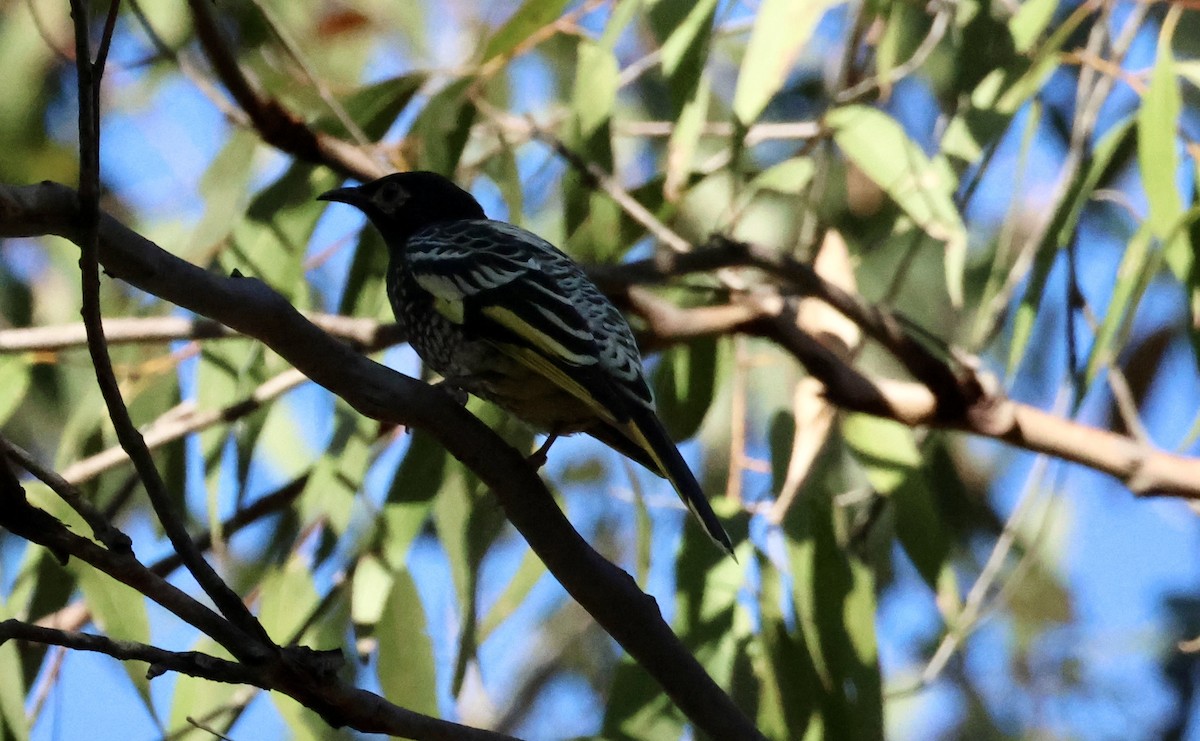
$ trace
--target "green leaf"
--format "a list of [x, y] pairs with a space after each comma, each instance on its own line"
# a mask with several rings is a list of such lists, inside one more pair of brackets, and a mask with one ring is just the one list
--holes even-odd
[[455, 171], [467, 142], [477, 111], [467, 94], [474, 81], [470, 78], [463, 78], [452, 83], [432, 97], [415, 121], [407, 141], [413, 148], [413, 169], [424, 169], [450, 175]]
[[306, 561], [298, 557], [292, 557], [281, 567], [271, 569], [261, 583], [259, 591], [260, 595], [259, 620], [268, 633], [277, 643], [286, 644], [299, 638], [299, 633], [309, 619], [320, 600], [313, 582], [312, 570]]
[[[682, 548], [677, 558], [675, 632], [718, 684], [729, 688], [740, 650], [741, 640], [735, 629], [737, 614], [745, 609], [737, 604], [737, 597], [744, 578], [742, 567], [714, 546], [702, 529], [689, 522], [685, 524]], [[605, 738], [634, 739], [679, 739], [687, 721], [647, 672], [632, 662], [623, 660], [614, 675], [601, 734]], [[749, 545], [745, 537], [749, 519], [743, 513], [735, 515], [723, 499], [711, 502], [722, 518], [735, 543], [744, 543], [742, 559], [748, 558]]]
[[392, 702], [414, 712], [438, 716], [435, 669], [433, 651], [427, 630], [425, 612], [411, 575], [401, 569], [393, 574], [393, 586], [377, 628], [378, 648], [377, 670], [384, 696]]
[[487, 612], [478, 629], [478, 639], [481, 643], [518, 608], [536, 585], [547, 572], [544, 563], [532, 550], [526, 550], [516, 571], [509, 580], [506, 588]]
[[230, 247], [220, 253], [220, 267], [227, 275], [235, 271], [259, 278], [287, 297], [300, 308], [307, 308], [307, 285], [303, 280], [305, 255], [313, 231], [327, 204], [316, 200], [317, 195], [335, 186], [340, 179], [328, 169], [298, 162], [254, 198], [243, 221], [234, 228]]
[[287, 737], [290, 741], [326, 741], [334, 739], [343, 737], [331, 729], [328, 723], [315, 711], [301, 704], [288, 695], [273, 691], [269, 696], [289, 730]]
[[[149, 621], [144, 598], [142, 594], [87, 565], [73, 560], [69, 566], [74, 572], [85, 601], [92, 613], [92, 619], [104, 634], [114, 639], [150, 643]], [[139, 662], [121, 662], [147, 709], [153, 714], [154, 710], [145, 665]]]
[[869, 568], [840, 545], [837, 536], [837, 514], [828, 493], [815, 493], [799, 499], [789, 511], [783, 525], [798, 621], [821, 683], [821, 713], [828, 738], [883, 738], [881, 681], [875, 642], [875, 613], [874, 580]]
[[386, 299], [385, 278], [389, 257], [386, 245], [379, 231], [370, 227], [360, 231], [346, 280], [346, 284], [338, 309], [339, 313], [351, 316], [374, 316], [390, 321], [394, 316]]
[[503, 139], [500, 143], [501, 149], [497, 154], [487, 159], [483, 166], [483, 171], [496, 185], [505, 201], [509, 213], [507, 221], [517, 225], [523, 223], [524, 195], [515, 150]]
[[585, 39], [579, 42], [573, 107], [578, 121], [580, 137], [585, 140], [591, 139], [602, 127], [607, 125], [613, 113], [619, 81], [619, 71], [616, 58], [611, 49]]
[[[16, 641], [8, 641], [0, 646], [0, 739], [16, 741], [25, 741], [29, 736], [29, 722], [26, 718], [23, 704], [26, 694], [21, 663]], [[16, 617], [9, 609], [4, 600], [0, 598], [0, 621]]]
[[461, 469], [455, 469], [433, 503], [434, 519], [440, 539], [450, 563], [462, 624], [454, 674], [451, 681], [452, 693], [457, 695], [469, 661], [474, 656], [478, 641], [476, 630], [478, 615], [478, 583], [479, 567], [486, 552], [501, 530], [505, 521], [500, 509], [486, 502], [487, 491], [472, 478], [468, 478]]
[[912, 429], [894, 421], [860, 414], [850, 414], [845, 417], [842, 424], [843, 436], [850, 450], [864, 467], [869, 482], [879, 494], [890, 497], [895, 509], [895, 524], [898, 540], [927, 583], [936, 591], [942, 568], [949, 554], [949, 537], [944, 528], [930, 481], [924, 468], [923, 457], [917, 446]]
[[[384, 135], [426, 81], [428, 76], [420, 71], [383, 80], [366, 86], [340, 99], [344, 110], [368, 138], [376, 140]], [[314, 128], [345, 138], [349, 133], [340, 119], [331, 113], [324, 113], [314, 123]]]
[[747, 127], [759, 117], [771, 99], [782, 87], [801, 49], [809, 40], [815, 27], [827, 8], [835, 4], [832, 0], [812, 0], [808, 2], [797, 2], [793, 0], [764, 0], [759, 7], [741, 65], [732, 105], [733, 114], [742, 125]]
[[664, 188], [669, 200], [677, 200], [687, 183], [693, 167], [693, 162], [704, 126], [707, 120], [711, 94], [711, 77], [707, 74], [702, 74], [693, 96], [683, 107], [676, 121], [667, 144]]
[[[220, 732], [227, 732], [242, 711], [239, 702], [247, 702], [259, 690], [226, 684], [180, 674], [175, 683], [175, 689], [171, 701], [171, 711], [168, 729], [170, 737], [184, 741], [211, 741], [213, 734], [201, 730], [186, 721], [188, 717], [205, 719], [206, 725]], [[229, 654], [211, 639], [204, 637], [195, 645], [194, 650], [222, 658], [230, 658]]]
[[661, 49], [661, 63], [663, 72], [668, 81], [671, 100], [676, 110], [680, 110], [693, 97], [707, 58], [713, 25], [718, 0], [657, 0], [649, 5], [649, 16], [650, 24], [657, 37], [664, 40]]
[[1129, 333], [1136, 310], [1152, 279], [1158, 271], [1162, 253], [1151, 249], [1151, 225], [1146, 221], [1128, 242], [1118, 269], [1112, 295], [1103, 321], [1097, 331], [1090, 350], [1085, 369], [1084, 382], [1085, 388], [1093, 382], [1102, 367], [1114, 362]]
[[1053, 19], [1053, 15], [1059, 4], [1057, 0], [1028, 0], [1019, 6], [1016, 13], [1009, 21], [1009, 27], [1016, 51], [1025, 54], [1029, 53], [1038, 39]]
[[361, 489], [366, 472], [372, 461], [372, 448], [378, 423], [357, 413], [338, 399], [334, 408], [334, 434], [322, 457], [318, 460], [300, 501], [300, 508], [305, 524], [323, 520], [328, 521], [334, 532], [339, 535], [345, 533], [357, 508], [356, 497]]
[[796, 629], [789, 629], [782, 611], [784, 578], [768, 559], [759, 555], [757, 560], [761, 576], [758, 603], [761, 626], [755, 637], [758, 649], [752, 657], [761, 685], [762, 703], [756, 725], [769, 738], [801, 738], [814, 720], [820, 683], [801, 633]]
[[812, 179], [817, 169], [811, 157], [805, 156], [797, 156], [780, 162], [762, 171], [749, 182], [738, 196], [737, 210], [745, 209], [763, 190], [790, 196], [799, 196]]
[[1091, 200], [1096, 187], [1107, 178], [1112, 167], [1118, 166], [1136, 145], [1132, 119], [1126, 119], [1111, 128], [1099, 141], [1093, 151], [1089, 167], [1079, 175], [1069, 190], [1069, 194], [1057, 211], [1045, 242], [1040, 246], [1027, 287], [1015, 313], [1007, 366], [1009, 376], [1017, 369], [1028, 345], [1044, 292], [1045, 284], [1058, 251], [1071, 242], [1084, 208]]
[[1174, 60], [1173, 64], [1176, 74], [1194, 87], [1200, 88], [1200, 60]]
[[1177, 184], [1180, 161], [1178, 152], [1177, 131], [1182, 104], [1171, 46], [1171, 40], [1182, 10], [1181, 6], [1175, 5], [1167, 12], [1159, 37], [1156, 57], [1149, 84], [1137, 114], [1138, 138], [1138, 162], [1149, 205], [1149, 223], [1155, 238], [1165, 239], [1174, 228], [1183, 210], [1183, 205]]
[[[255, 388], [265, 380], [266, 370], [262, 362], [263, 350], [259, 343], [235, 342], [204, 343], [197, 371], [197, 406], [201, 409], [219, 409], [239, 400], [247, 398]], [[208, 510], [210, 527], [217, 523], [219, 510], [214, 499], [223, 486], [225, 447], [230, 438], [236, 443], [233, 464], [235, 471], [231, 474], [239, 483], [243, 483], [250, 467], [251, 454], [265, 418], [265, 412], [261, 409], [241, 418], [234, 426], [215, 426], [199, 432], [200, 446], [205, 466], [207, 491], [210, 498]]]
[[309, 421], [308, 415], [312, 412], [307, 408], [299, 409], [285, 399], [271, 403], [266, 412], [252, 456], [257, 462], [270, 464], [274, 475], [286, 480], [293, 480], [308, 471], [317, 460], [318, 453], [305, 439], [301, 432]]
[[845, 154], [863, 173], [887, 193], [914, 222], [932, 238], [945, 243], [945, 264], [947, 288], [952, 304], [957, 307], [962, 305], [966, 247], [966, 230], [952, 198], [957, 181], [943, 156], [931, 160], [905, 134], [899, 123], [883, 112], [866, 106], [848, 106], [830, 111], [825, 121], [834, 133], [834, 139]]
[[248, 199], [254, 161], [254, 155], [261, 140], [256, 132], [247, 129], [235, 128], [200, 180], [199, 189], [205, 205], [204, 215], [193, 230], [182, 254], [184, 258], [197, 259], [204, 253], [211, 250], [228, 238], [237, 220], [230, 218], [231, 214], [243, 214]]
[[430, 502], [448, 477], [447, 461], [448, 457], [443, 447], [429, 434], [420, 430], [413, 430], [408, 448], [392, 482], [387, 498], [388, 503]]
[[27, 358], [16, 355], [2, 355], [0, 359], [0, 389], [4, 390], [0, 397], [0, 425], [6, 423], [24, 399], [29, 388], [31, 380], [31, 371]]
[[388, 568], [377, 558], [368, 555], [359, 559], [354, 570], [351, 594], [351, 614], [353, 622], [362, 632], [375, 633], [375, 627], [383, 615], [394, 581]]
[[712, 403], [716, 388], [717, 363], [716, 338], [705, 338], [687, 344], [675, 345], [662, 353], [652, 376], [654, 395], [659, 416], [667, 430], [675, 440], [683, 440], [691, 437], [699, 428]]
[[489, 61], [494, 57], [510, 52], [535, 32], [551, 23], [559, 17], [567, 4], [567, 0], [526, 0], [500, 28], [489, 39], [483, 53], [483, 61]]

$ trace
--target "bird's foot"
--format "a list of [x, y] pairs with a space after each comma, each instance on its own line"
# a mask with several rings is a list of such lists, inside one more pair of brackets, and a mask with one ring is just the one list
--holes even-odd
[[551, 432], [544, 443], [533, 453], [526, 460], [533, 466], [535, 470], [539, 469], [547, 463], [549, 450], [553, 442], [560, 436], [555, 432]]

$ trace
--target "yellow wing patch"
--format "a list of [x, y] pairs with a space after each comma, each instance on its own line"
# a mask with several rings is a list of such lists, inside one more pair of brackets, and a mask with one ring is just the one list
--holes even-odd
[[443, 276], [432, 274], [416, 274], [415, 280], [419, 286], [434, 297], [434, 309], [448, 320], [456, 324], [463, 324], [465, 308], [462, 300], [464, 293], [452, 279]]
[[483, 313], [522, 338], [530, 342], [549, 355], [577, 365], [592, 365], [598, 362], [596, 358], [589, 356], [582, 356], [570, 351], [558, 341], [522, 319], [510, 310], [499, 306], [488, 306], [483, 309]]
[[493, 343], [500, 351], [537, 373], [568, 393], [582, 401], [606, 422], [615, 426], [619, 426], [611, 412], [598, 401], [579, 383], [571, 378], [568, 374], [532, 349], [504, 343]]
[[636, 424], [631, 420], [619, 423], [610, 411], [606, 408], [580, 384], [546, 358], [531, 349], [502, 343], [494, 343], [497, 348], [523, 365], [533, 370], [568, 393], [584, 402], [600, 419], [625, 433], [628, 438], [647, 453], [663, 475], [669, 477], [668, 470], [661, 458]]

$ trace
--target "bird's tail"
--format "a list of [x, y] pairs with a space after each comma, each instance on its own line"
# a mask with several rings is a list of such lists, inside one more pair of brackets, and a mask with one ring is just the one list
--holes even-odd
[[[705, 494], [661, 422], [651, 410], [634, 414], [632, 419], [620, 426], [622, 432], [652, 460], [659, 472], [669, 480], [681, 499], [696, 518], [700, 521], [711, 538], [727, 552], [733, 554], [731, 540], [709, 504]], [[643, 457], [631, 456], [638, 460]]]

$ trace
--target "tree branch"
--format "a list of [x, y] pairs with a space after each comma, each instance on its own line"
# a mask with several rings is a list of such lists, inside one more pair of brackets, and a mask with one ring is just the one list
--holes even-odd
[[[243, 660], [257, 660], [273, 645], [262, 626], [228, 585], [224, 583], [191, 542], [182, 521], [175, 515], [166, 487], [141, 436], [134, 425], [121, 395], [104, 338], [100, 307], [100, 216], [99, 201], [100, 177], [99, 88], [102, 80], [104, 57], [110, 39], [105, 38], [101, 45], [102, 54], [94, 65], [91, 60], [87, 10], [82, 0], [70, 0], [74, 24], [78, 86], [80, 174], [79, 208], [73, 219], [81, 232], [82, 315], [95, 374], [118, 440], [133, 462], [157, 516], [173, 547], [200, 586], [243, 636], [226, 631], [225, 648]], [[105, 27], [106, 38], [113, 33], [119, 0], [110, 0], [110, 10]]]
[[[348, 725], [365, 732], [376, 732], [418, 739], [458, 741], [464, 740], [495, 741], [511, 737], [432, 718], [394, 705], [377, 695], [348, 685], [334, 673], [342, 661], [329, 659], [334, 652], [318, 652], [302, 647], [289, 647], [253, 663], [241, 662], [241, 666], [254, 677], [250, 684], [283, 692], [317, 712], [335, 728]], [[0, 526], [31, 542], [47, 547], [62, 561], [73, 556], [139, 592], [221, 644], [237, 642], [245, 637], [230, 622], [145, 567], [131, 554], [114, 553], [74, 533], [50, 515], [30, 505], [6, 458], [0, 455]]]
[[213, 13], [211, 0], [188, 0], [197, 37], [218, 77], [265, 142], [304, 161], [323, 164], [343, 176], [368, 181], [382, 176], [387, 172], [359, 147], [330, 135], [310, 128], [297, 116], [286, 109], [282, 103], [259, 92], [246, 76], [233, 53], [222, 37]]
[[5, 455], [44, 483], [74, 510], [78, 513], [91, 529], [95, 538], [111, 551], [131, 553], [132, 542], [128, 535], [115, 526], [79, 492], [74, 485], [51, 469], [42, 465], [29, 453], [0, 435], [0, 454]]
[[[222, 278], [169, 254], [105, 214], [100, 223], [100, 258], [108, 272], [136, 287], [258, 339], [314, 381], [341, 397], [356, 410], [370, 417], [429, 431], [449, 452], [469, 467], [498, 498], [509, 518], [559, 582], [635, 660], [649, 672], [697, 727], [714, 738], [762, 738], [750, 721], [704, 671], [663, 620], [654, 600], [641, 592], [630, 576], [601, 557], [575, 532], [523, 455], [503, 442], [492, 430], [443, 392], [384, 367], [329, 336], [307, 320], [285, 299], [260, 281], [244, 277]], [[46, 181], [34, 186], [0, 186], [0, 236], [29, 236], [53, 234], [77, 241], [81, 235], [73, 217], [79, 207], [70, 188]]]
[[[289, 506], [302, 492], [308, 481], [308, 475], [304, 475], [268, 494], [239, 510], [222, 522], [219, 529], [224, 538], [230, 538], [242, 529]], [[79, 630], [91, 619], [91, 612], [84, 600], [80, 599], [37, 619], [36, 625], [68, 630]], [[173, 552], [147, 566], [148, 570], [164, 579], [181, 566], [180, 556]], [[212, 532], [203, 531], [194, 538], [197, 547], [204, 551], [212, 547]]]
[[[161, 316], [106, 318], [102, 322], [108, 345], [233, 338], [242, 337], [218, 322], [202, 317]], [[377, 349], [404, 341], [404, 334], [399, 324], [382, 322], [369, 318], [317, 313], [305, 313], [309, 320], [333, 336], [344, 339], [361, 348]], [[27, 352], [52, 352], [66, 350], [86, 345], [86, 329], [81, 323], [53, 326], [15, 328], [0, 330], [0, 354]]]
[[910, 426], [927, 425], [997, 439], [1024, 449], [1069, 460], [1115, 477], [1138, 496], [1168, 495], [1200, 500], [1200, 460], [1163, 451], [1130, 437], [1070, 420], [1005, 397], [995, 384], [983, 379], [969, 367], [953, 368], [911, 337], [898, 316], [820, 278], [811, 267], [761, 246], [716, 237], [704, 248], [625, 264], [593, 268], [589, 272], [607, 293], [619, 295], [640, 284], [663, 283], [675, 277], [727, 267], [754, 266], [788, 282], [800, 294], [816, 297], [841, 312], [892, 353], [921, 383], [869, 377], [796, 326], [795, 299], [768, 295], [758, 316], [730, 328], [772, 339], [793, 354], [825, 386], [828, 398], [841, 408], [888, 418]]
[[197, 651], [175, 652], [136, 642], [115, 639], [93, 634], [55, 629], [10, 619], [0, 622], [0, 645], [12, 639], [33, 643], [60, 646], [71, 649], [102, 653], [124, 661], [136, 660], [151, 664], [146, 675], [151, 679], [171, 671], [222, 683], [245, 684], [266, 688], [254, 673], [241, 664]]

